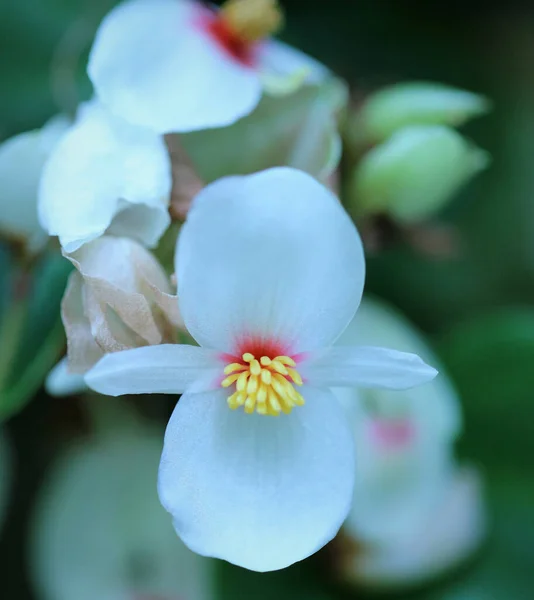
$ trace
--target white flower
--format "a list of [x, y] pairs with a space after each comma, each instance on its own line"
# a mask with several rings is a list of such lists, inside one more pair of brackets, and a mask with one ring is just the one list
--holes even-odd
[[133, 238], [150, 247], [154, 247], [170, 223], [168, 211], [172, 181], [170, 159], [163, 138], [146, 129], [128, 123], [114, 116], [94, 101], [82, 108], [78, 120], [62, 138], [45, 165], [39, 189], [39, 217], [42, 225], [50, 235], [57, 235], [65, 251], [72, 252], [107, 232]]
[[192, 553], [178, 540], [169, 526], [167, 516], [160, 504], [153, 484], [161, 450], [161, 430], [149, 428], [145, 425], [127, 423], [133, 416], [120, 410], [119, 419], [106, 434], [98, 433], [91, 439], [69, 447], [46, 478], [38, 503], [31, 534], [31, 571], [38, 598], [53, 600], [141, 600], [151, 598], [162, 600], [209, 600], [213, 598], [213, 562]]
[[49, 237], [39, 224], [37, 212], [37, 197], [39, 181], [45, 161], [67, 128], [68, 120], [62, 117], [56, 117], [45, 124], [43, 128], [20, 134], [7, 140], [0, 145], [0, 177], [1, 187], [0, 232], [15, 241], [22, 241], [30, 252], [38, 252], [46, 243]]
[[98, 96], [114, 112], [129, 121], [151, 128], [159, 133], [184, 132], [228, 125], [251, 112], [258, 103], [264, 85], [276, 93], [283, 93], [295, 88], [306, 80], [313, 83], [324, 78], [327, 71], [323, 66], [296, 50], [266, 37], [280, 26], [281, 16], [274, 0], [231, 0], [219, 11], [203, 3], [190, 0], [131, 0], [120, 5], [109, 13], [99, 28], [89, 60], [88, 71]]
[[[354, 502], [344, 527], [346, 531], [359, 540], [374, 544], [393, 544], [413, 535], [414, 531], [432, 514], [449, 484], [454, 467], [453, 444], [460, 428], [459, 400], [445, 374], [426, 384], [406, 391], [339, 389], [333, 391], [346, 409], [353, 428], [357, 457]], [[362, 303], [354, 319], [337, 342], [339, 344], [390, 345], [405, 351], [415, 352], [434, 365], [437, 361], [420, 335], [403, 317], [382, 303], [367, 299]]]
[[354, 449], [348, 423], [329, 387], [339, 384], [406, 388], [432, 379], [437, 372], [413, 355], [380, 348], [331, 347], [352, 318], [361, 298], [364, 278], [364, 258], [359, 234], [334, 195], [306, 173], [287, 168], [275, 168], [253, 175], [224, 178], [206, 187], [193, 202], [178, 243], [176, 268], [180, 309], [186, 328], [201, 346], [159, 345], [106, 355], [86, 376], [87, 385], [105, 394], [146, 393], [183, 393], [168, 426], [159, 475], [159, 493], [163, 504], [172, 515], [177, 532], [190, 549], [260, 571], [281, 569], [315, 552], [335, 535], [350, 508], [354, 474]]

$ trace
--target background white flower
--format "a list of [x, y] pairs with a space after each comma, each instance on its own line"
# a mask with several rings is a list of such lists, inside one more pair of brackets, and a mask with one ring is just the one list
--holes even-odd
[[175, 536], [165, 512], [159, 503], [154, 485], [161, 448], [161, 431], [140, 422], [132, 423], [132, 415], [122, 407], [109, 431], [96, 433], [92, 439], [69, 446], [47, 476], [38, 503], [31, 534], [31, 568], [37, 597], [47, 600], [137, 600], [152, 598], [162, 600], [212, 600], [213, 562], [192, 553]]
[[[454, 465], [453, 443], [460, 430], [461, 417], [457, 395], [444, 373], [427, 384], [402, 391], [378, 390], [334, 389], [335, 393], [346, 409], [354, 429], [357, 457], [355, 492], [356, 499], [345, 525], [354, 536], [372, 543], [393, 542], [411, 534], [435, 507], [449, 482]], [[336, 344], [388, 345], [402, 350], [416, 353], [435, 366], [439, 362], [417, 331], [398, 313], [388, 306], [375, 300], [364, 299], [354, 319]]]
[[0, 232], [10, 239], [22, 242], [30, 253], [40, 250], [47, 242], [48, 236], [39, 223], [37, 209], [38, 186], [44, 164], [50, 154], [70, 124], [66, 117], [58, 116], [47, 122], [42, 128], [17, 135], [0, 144]]
[[[460, 563], [478, 547], [485, 531], [485, 518], [479, 477], [474, 469], [458, 469], [454, 455], [454, 442], [461, 428], [460, 402], [450, 381], [442, 372], [439, 378], [418, 387], [403, 391], [377, 390], [335, 389], [334, 393], [346, 409], [353, 428], [357, 456], [354, 501], [342, 530], [345, 537], [358, 543], [358, 551], [345, 553], [337, 566], [345, 579], [380, 587], [412, 585], [434, 576]], [[373, 299], [364, 299], [355, 317], [337, 343], [386, 344], [417, 353], [433, 364], [439, 363], [422, 336], [402, 315], [386, 304]]]
[[97, 34], [88, 65], [88, 72], [98, 96], [112, 111], [131, 122], [151, 128], [160, 133], [183, 132], [229, 125], [252, 111], [258, 103], [264, 86], [278, 93], [290, 91], [305, 81], [312, 82], [323, 79], [327, 71], [322, 65], [298, 51], [278, 42], [265, 39], [278, 25], [275, 3], [269, 0], [240, 0], [218, 12], [206, 4], [192, 0], [130, 0], [113, 9], [102, 22]]
[[57, 235], [65, 251], [71, 253], [84, 244], [106, 233], [134, 238], [149, 247], [154, 247], [170, 223], [168, 211], [172, 181], [170, 159], [163, 138], [146, 129], [130, 124], [111, 114], [95, 100], [81, 108], [77, 121], [62, 138], [45, 165], [39, 189], [39, 217], [42, 225], [50, 235]]
[[177, 532], [191, 549], [259, 571], [280, 569], [315, 552], [335, 535], [351, 505], [354, 470], [353, 442], [345, 416], [328, 387], [336, 384], [406, 388], [432, 379], [437, 372], [414, 355], [381, 348], [330, 347], [352, 318], [361, 298], [364, 276], [364, 256], [358, 232], [334, 195], [306, 173], [287, 168], [275, 168], [249, 176], [227, 177], [204, 188], [194, 201], [178, 242], [176, 264], [180, 309], [187, 330], [202, 347], [167, 344], [108, 354], [85, 376], [89, 386], [104, 394], [145, 393], [183, 393], [167, 428], [159, 478], [159, 493], [163, 504], [172, 515]]

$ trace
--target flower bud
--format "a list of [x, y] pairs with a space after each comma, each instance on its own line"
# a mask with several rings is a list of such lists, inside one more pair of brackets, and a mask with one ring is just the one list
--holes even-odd
[[356, 215], [364, 215], [384, 213], [403, 224], [415, 223], [429, 218], [439, 211], [456, 192], [477, 173], [488, 165], [489, 157], [487, 153], [469, 142], [454, 130], [440, 125], [408, 126], [395, 133], [391, 138], [372, 149], [365, 155], [353, 173], [348, 190], [350, 207]]
[[[47, 476], [37, 501], [37, 508], [31, 532], [31, 575], [39, 597], [53, 600], [94, 599], [121, 600], [162, 599], [213, 600], [214, 561], [194, 554], [176, 536], [166, 512], [159, 502], [154, 484], [157, 474], [163, 432], [138, 420], [123, 407], [108, 426], [108, 431], [97, 431], [91, 439], [69, 447]], [[114, 400], [107, 398], [102, 402], [114, 404]]]
[[398, 130], [411, 125], [444, 125], [456, 127], [475, 117], [487, 113], [491, 107], [490, 102], [483, 96], [437, 83], [425, 82], [409, 82], [389, 86], [380, 90], [369, 97], [351, 123], [349, 137], [368, 144], [382, 142]]
[[[83, 374], [106, 353], [148, 345], [153, 345], [176, 341], [178, 330], [182, 325], [176, 296], [172, 295], [170, 282], [156, 259], [140, 244], [128, 238], [117, 238], [105, 236], [85, 245], [75, 252], [65, 255], [77, 269], [70, 276], [62, 304], [62, 317], [67, 337], [69, 374]], [[73, 381], [62, 376], [62, 366], [52, 372], [47, 384], [48, 391], [53, 394], [72, 392]]]

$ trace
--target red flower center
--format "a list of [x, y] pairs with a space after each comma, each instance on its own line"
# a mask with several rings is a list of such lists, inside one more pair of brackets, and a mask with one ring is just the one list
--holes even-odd
[[233, 31], [231, 27], [221, 14], [210, 10], [205, 10], [201, 16], [198, 23], [200, 27], [221, 50], [229, 57], [243, 66], [250, 67], [254, 67], [256, 63], [256, 55], [257, 43], [252, 42], [245, 40]]

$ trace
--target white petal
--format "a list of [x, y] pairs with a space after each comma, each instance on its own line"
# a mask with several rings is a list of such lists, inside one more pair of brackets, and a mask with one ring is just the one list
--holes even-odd
[[67, 119], [57, 118], [51, 121], [41, 129], [24, 133], [9, 139], [0, 145], [0, 180], [1, 184], [0, 207], [0, 231], [9, 237], [22, 238], [28, 245], [29, 249], [37, 251], [46, 243], [48, 236], [39, 223], [37, 211], [37, 192], [43, 166], [53, 148], [68, 127]]
[[175, 394], [182, 393], [190, 388], [195, 389], [199, 386], [203, 389], [208, 389], [211, 384], [215, 385], [216, 379], [221, 370], [215, 352], [193, 346], [173, 344], [150, 346], [108, 354], [101, 359], [84, 377], [88, 386], [98, 392], [106, 395], [115, 396], [126, 394], [159, 393], [168, 393]]
[[341, 409], [330, 392], [308, 388], [303, 391], [307, 404], [282, 417], [268, 417], [229, 410], [225, 392], [184, 395], [178, 403], [167, 428], [159, 476], [159, 493], [163, 505], [172, 514], [177, 532], [188, 547], [201, 554], [218, 557], [252, 570], [263, 571], [281, 569], [314, 553], [334, 536], [347, 513], [351, 502], [354, 466], [353, 442]]
[[45, 389], [49, 395], [58, 397], [74, 395], [86, 391], [87, 387], [83, 375], [76, 373], [69, 372], [67, 358], [62, 358], [48, 374], [45, 384]]
[[259, 53], [259, 67], [265, 91], [272, 95], [290, 93], [303, 84], [320, 84], [329, 75], [329, 71], [326, 67], [316, 60], [297, 49], [277, 40], [269, 40], [261, 46]]
[[291, 168], [275, 168], [249, 176], [225, 178], [206, 187], [195, 199], [178, 242], [176, 267], [180, 307], [187, 329], [201, 345], [232, 351], [246, 338], [262, 338], [277, 339], [288, 353], [315, 349], [331, 343], [344, 329], [354, 314], [360, 300], [364, 278], [364, 256], [359, 235], [335, 196], [310, 176]]
[[98, 96], [116, 113], [127, 120], [150, 128], [160, 133], [182, 132], [228, 125], [252, 111], [261, 96], [261, 84], [255, 70], [234, 60], [202, 29], [201, 23], [206, 17], [207, 9], [198, 3], [187, 0], [133, 0], [120, 5], [109, 13], [100, 26], [89, 60], [88, 71]]
[[327, 386], [346, 386], [379, 388], [400, 390], [410, 388], [431, 381], [438, 374], [437, 370], [427, 364], [417, 355], [385, 348], [369, 346], [340, 346], [329, 349], [319, 357], [311, 359], [302, 370], [303, 375], [312, 385]]
[[82, 117], [61, 140], [45, 166], [39, 192], [39, 212], [41, 224], [52, 235], [58, 235], [66, 252], [73, 252], [85, 243], [97, 238], [106, 231], [131, 237], [150, 247], [155, 246], [170, 222], [168, 213], [171, 185], [171, 163], [163, 138], [145, 129], [131, 125], [113, 116], [101, 107], [93, 106], [90, 110], [84, 111]]
[[[379, 396], [384, 407], [388, 405], [392, 407], [405, 406], [414, 407], [415, 414], [425, 417], [425, 421], [422, 425], [425, 429], [432, 428], [434, 437], [446, 440], [450, 443], [460, 432], [462, 419], [458, 394], [428, 344], [425, 338], [407, 318], [392, 306], [376, 299], [364, 297], [355, 317], [337, 341], [335, 345], [357, 345], [390, 347], [398, 350], [417, 354], [426, 362], [439, 370], [439, 376], [428, 383], [411, 389], [405, 394], [384, 390], [374, 393]], [[436, 429], [433, 424], [440, 424]]]

